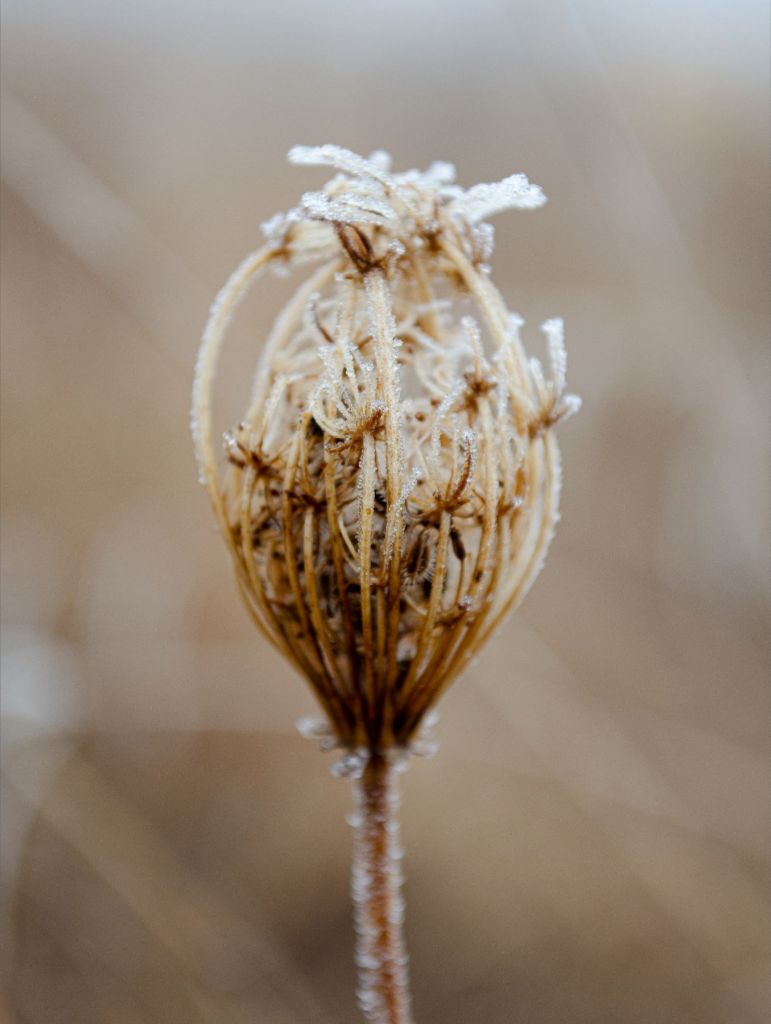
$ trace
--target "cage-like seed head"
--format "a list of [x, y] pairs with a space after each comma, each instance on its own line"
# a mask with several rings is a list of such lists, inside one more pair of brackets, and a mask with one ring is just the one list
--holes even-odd
[[[310, 682], [329, 720], [324, 736], [349, 750], [409, 748], [430, 708], [513, 607], [521, 601], [541, 568], [558, 516], [560, 465], [554, 425], [579, 407], [575, 396], [566, 395], [562, 321], [544, 323], [551, 375], [523, 352], [519, 318], [509, 313], [488, 275], [493, 236], [485, 218], [507, 208], [536, 208], [546, 197], [521, 174], [462, 191], [449, 164], [436, 162], [425, 172], [390, 173], [388, 156], [379, 152], [366, 159], [334, 146], [291, 149], [290, 162], [334, 167], [338, 174], [319, 191], [305, 194], [298, 207], [264, 224], [265, 246], [242, 263], [215, 300], [201, 346], [194, 389], [193, 428], [200, 470], [233, 558], [241, 594], [257, 626]], [[225, 473], [219, 470], [211, 423], [211, 393], [219, 350], [232, 314], [262, 268], [290, 268], [313, 259], [322, 265], [287, 303], [262, 349], [248, 409], [238, 425], [224, 436]]]

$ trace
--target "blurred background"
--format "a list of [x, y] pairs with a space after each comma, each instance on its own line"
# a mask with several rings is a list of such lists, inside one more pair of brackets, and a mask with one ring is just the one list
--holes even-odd
[[[560, 432], [566, 466], [562, 523], [548, 563], [526, 604], [442, 704], [439, 756], [414, 763], [403, 780], [409, 938], [417, 1023], [758, 1024], [767, 1019], [769, 814], [768, 580], [767, 5], [759, 0], [629, 4], [601, 0], [249, 3], [5, 0], [3, 14], [2, 196], [3, 638], [2, 952], [8, 1020], [25, 1024], [355, 1023], [348, 884], [350, 789], [328, 775], [329, 758], [295, 735], [294, 718], [315, 710], [309, 691], [254, 633], [243, 612], [204, 492], [197, 486], [187, 422], [193, 361], [210, 300], [236, 262], [259, 243], [259, 223], [326, 179], [323, 171], [288, 168], [284, 153], [296, 142], [390, 150], [399, 169], [450, 159], [465, 186], [523, 170], [551, 196], [544, 210], [498, 217], [494, 276], [540, 355], [539, 322], [557, 313], [566, 319], [570, 387], [584, 397], [584, 411]], [[267, 278], [244, 309], [224, 369], [220, 426], [237, 420], [253, 361], [287, 286]]]

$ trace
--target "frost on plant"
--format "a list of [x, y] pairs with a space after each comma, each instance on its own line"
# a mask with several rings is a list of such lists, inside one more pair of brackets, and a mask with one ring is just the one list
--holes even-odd
[[[551, 320], [542, 326], [548, 341], [549, 372], [523, 352], [519, 319], [509, 313], [487, 274], [493, 231], [484, 219], [505, 209], [533, 209], [545, 202], [544, 193], [521, 174], [462, 190], [449, 163], [435, 163], [425, 171], [391, 172], [389, 157], [380, 151], [367, 158], [330, 145], [292, 148], [289, 162], [331, 168], [336, 174], [321, 190], [304, 194], [298, 206], [263, 225], [267, 246], [241, 264], [214, 304], [199, 361], [193, 410], [199, 464], [233, 555], [241, 591], [256, 623], [314, 687], [337, 743], [345, 748], [407, 746], [423, 717], [506, 613], [522, 599], [540, 566], [557, 516], [560, 462], [552, 427], [578, 407], [576, 397], [564, 394], [566, 363], [561, 320]], [[313, 260], [323, 264], [283, 311], [262, 350], [249, 409], [225, 438], [226, 471], [220, 476], [213, 446], [209, 394], [222, 335], [238, 302], [264, 265], [287, 268]]]
[[[321, 189], [304, 194], [296, 207], [263, 223], [264, 246], [241, 263], [215, 300], [203, 338], [194, 385], [193, 430], [199, 469], [233, 559], [238, 586], [253, 622], [311, 684], [324, 718], [301, 722], [301, 731], [325, 748], [342, 748], [335, 772], [356, 779], [368, 817], [357, 833], [355, 879], [363, 1007], [370, 1021], [407, 1021], [406, 981], [393, 966], [404, 959], [399, 930], [398, 874], [387, 826], [395, 802], [390, 779], [406, 754], [431, 752], [427, 729], [433, 707], [509, 612], [522, 600], [542, 566], [559, 513], [560, 462], [554, 427], [578, 408], [579, 399], [566, 393], [566, 357], [561, 319], [543, 324], [549, 367], [524, 352], [521, 318], [509, 311], [489, 273], [495, 235], [486, 218], [508, 209], [531, 210], [545, 203], [544, 193], [521, 173], [464, 190], [456, 184], [453, 165], [437, 161], [425, 171], [392, 172], [387, 153], [362, 157], [338, 146], [293, 147], [290, 163], [329, 168], [334, 175]], [[260, 349], [248, 406], [218, 446], [214, 442], [211, 395], [220, 347], [236, 307], [265, 267], [285, 272], [309, 263], [318, 264], [281, 312]]]

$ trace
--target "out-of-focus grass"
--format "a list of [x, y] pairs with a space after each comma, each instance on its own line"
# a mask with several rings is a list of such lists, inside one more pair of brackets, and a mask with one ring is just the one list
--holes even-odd
[[[466, 184], [524, 169], [552, 198], [545, 210], [497, 220], [496, 282], [531, 326], [556, 313], [567, 320], [572, 382], [586, 406], [562, 434], [566, 472], [563, 521], [549, 564], [523, 609], [443, 704], [442, 752], [404, 777], [409, 917], [418, 1021], [758, 1022], [764, 1020], [768, 850], [767, 463], [764, 76], [755, 48], [765, 15], [750, 3], [700, 9], [684, 33], [676, 11], [597, 3], [378, 8], [216, 8], [205, 5], [5, 5], [3, 147], [3, 761], [4, 956], [11, 1013], [24, 1022], [355, 1021], [347, 883], [347, 786], [328, 777], [324, 758], [292, 735], [291, 721], [311, 707], [303, 686], [252, 631], [240, 607], [194, 471], [187, 421], [192, 360], [208, 303], [231, 265], [257, 241], [259, 223], [318, 179], [283, 164], [290, 143], [334, 141], [365, 151], [384, 145], [400, 165], [454, 159]], [[226, 394], [244, 396], [239, 356], [262, 341], [285, 285], [266, 284], [246, 309], [226, 371]]]

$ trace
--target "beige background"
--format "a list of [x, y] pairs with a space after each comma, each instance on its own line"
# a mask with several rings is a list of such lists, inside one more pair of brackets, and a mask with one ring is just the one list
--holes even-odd
[[[328, 776], [329, 759], [295, 736], [293, 719], [314, 709], [306, 689], [249, 628], [194, 471], [187, 421], [192, 362], [209, 301], [233, 265], [258, 242], [258, 224], [324, 178], [283, 162], [290, 144], [335, 141], [361, 151], [389, 148], [400, 168], [453, 159], [465, 185], [524, 169], [552, 198], [541, 212], [498, 217], [495, 277], [540, 352], [539, 322], [556, 313], [566, 318], [572, 388], [584, 396], [584, 412], [561, 431], [566, 469], [563, 521], [546, 569], [524, 607], [442, 705], [441, 753], [404, 777], [410, 942], [417, 1023], [760, 1024], [767, 1010], [769, 802], [767, 665], [768, 471], [766, 4], [752, 0], [632, 4], [601, 0], [255, 3], [5, 0], [3, 43], [3, 829], [3, 951], [9, 1019], [29, 1024], [351, 1023], [355, 1014], [347, 885], [348, 785]], [[286, 286], [267, 281], [244, 311], [226, 367], [220, 425], [237, 419], [249, 369]]]

